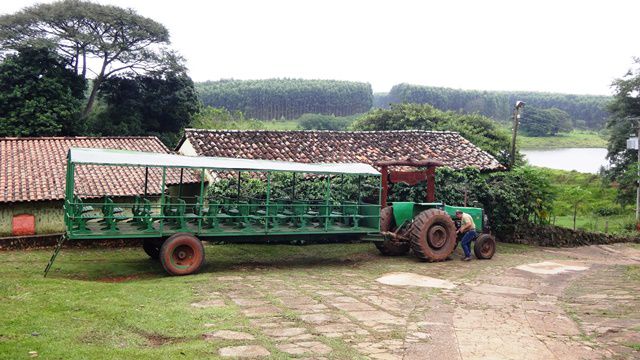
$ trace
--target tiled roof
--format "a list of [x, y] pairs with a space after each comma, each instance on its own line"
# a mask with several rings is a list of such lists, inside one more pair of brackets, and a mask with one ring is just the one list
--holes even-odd
[[504, 169], [496, 159], [464, 138], [458, 132], [413, 130], [406, 131], [252, 131], [186, 129], [181, 144], [187, 139], [193, 147], [197, 155], [307, 162], [359, 162], [371, 164], [377, 161], [407, 159], [419, 160], [428, 158], [442, 161], [447, 166], [456, 169], [475, 167], [481, 170], [499, 170]]
[[[0, 138], [0, 202], [15, 202], [64, 199], [67, 151], [70, 147], [103, 148], [144, 151], [149, 152], [169, 153], [171, 151], [155, 137], [42, 137], [38, 138]], [[84, 165], [77, 167], [75, 179], [75, 193], [90, 196], [101, 196], [107, 194], [115, 196], [128, 196], [144, 193], [145, 169], [129, 167]], [[158, 168], [149, 170], [149, 179], [148, 194], [156, 194], [160, 193], [162, 171]], [[180, 182], [180, 170], [167, 171], [167, 184], [175, 184]], [[182, 178], [185, 183], [200, 181], [191, 172], [185, 171]]]

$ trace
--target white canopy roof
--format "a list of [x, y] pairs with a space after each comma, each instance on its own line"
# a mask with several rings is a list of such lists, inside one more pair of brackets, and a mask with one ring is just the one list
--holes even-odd
[[69, 152], [70, 162], [80, 164], [111, 165], [190, 168], [201, 168], [225, 170], [281, 171], [313, 173], [340, 174], [381, 175], [372, 165], [361, 163], [304, 163], [280, 161], [228, 158], [217, 157], [189, 156], [170, 154], [108, 149], [82, 148], [70, 148]]

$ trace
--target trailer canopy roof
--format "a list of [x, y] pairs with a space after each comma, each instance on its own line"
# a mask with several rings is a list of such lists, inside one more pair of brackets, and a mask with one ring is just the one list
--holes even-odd
[[258, 171], [279, 171], [313, 173], [336, 174], [381, 175], [372, 165], [360, 163], [306, 163], [266, 160], [245, 159], [217, 157], [191, 156], [122, 150], [85, 148], [71, 148], [68, 155], [71, 162], [80, 164], [135, 166], [191, 168], [202, 168], [223, 170]]

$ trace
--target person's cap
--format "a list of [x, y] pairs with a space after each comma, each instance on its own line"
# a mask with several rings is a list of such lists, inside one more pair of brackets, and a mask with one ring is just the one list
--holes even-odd
[[463, 211], [458, 209], [457, 211], [456, 209], [456, 214], [464, 213], [463, 212]]

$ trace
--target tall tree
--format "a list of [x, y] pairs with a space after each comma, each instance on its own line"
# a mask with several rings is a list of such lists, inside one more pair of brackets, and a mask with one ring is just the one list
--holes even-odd
[[7, 56], [0, 65], [0, 136], [25, 136], [64, 135], [75, 135], [83, 132], [82, 123], [78, 120], [84, 95], [85, 81], [71, 69], [67, 69], [63, 61], [55, 53], [45, 48], [26, 48], [18, 50], [18, 53]]
[[192, 120], [193, 115], [200, 109], [200, 103], [195, 90], [193, 81], [187, 74], [187, 68], [183, 65], [184, 60], [173, 53], [165, 53], [161, 67], [142, 75], [123, 77], [113, 77], [105, 82], [102, 94], [106, 107], [105, 111], [97, 115], [92, 123], [92, 130], [97, 133], [108, 135], [138, 135], [142, 134], [157, 135], [169, 145], [173, 144], [181, 129], [188, 125]]
[[[85, 117], [91, 112], [97, 95], [105, 81], [123, 71], [144, 71], [158, 65], [160, 46], [169, 43], [169, 32], [163, 25], [151, 19], [140, 16], [131, 9], [125, 9], [114, 6], [96, 4], [91, 2], [78, 0], [65, 0], [52, 3], [40, 4], [25, 8], [17, 13], [0, 16], [0, 46], [2, 50], [9, 51], [37, 44], [48, 44], [54, 46], [58, 53], [65, 58], [69, 65], [86, 79], [88, 71], [94, 74], [93, 85], [81, 117]], [[95, 68], [91, 64], [98, 64]]]
[[640, 117], [640, 58], [634, 58], [634, 62], [633, 67], [622, 77], [613, 81], [614, 96], [613, 100], [609, 105], [609, 109], [613, 114], [607, 124], [607, 127], [610, 131], [607, 156], [611, 163], [610, 176], [615, 179], [627, 170], [631, 164], [637, 162], [637, 152], [626, 149], [626, 141], [630, 134], [637, 134], [637, 129], [640, 125], [640, 121], [634, 119]]

